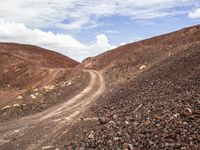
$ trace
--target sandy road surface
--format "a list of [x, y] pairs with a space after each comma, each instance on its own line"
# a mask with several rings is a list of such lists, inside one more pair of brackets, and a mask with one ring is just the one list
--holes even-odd
[[100, 96], [103, 92], [105, 88], [103, 77], [100, 73], [96, 71], [88, 70], [90, 74], [91, 78], [89, 85], [82, 91], [79, 94], [62, 104], [56, 105], [56, 106], [37, 114], [26, 117], [19, 119], [7, 122], [0, 123], [0, 149], [7, 149], [5, 150], [14, 149], [25, 149], [27, 150], [50, 149], [53, 142], [54, 142], [65, 133], [70, 129], [70, 127], [78, 121], [79, 121], [82, 112], [88, 108], [94, 100]]

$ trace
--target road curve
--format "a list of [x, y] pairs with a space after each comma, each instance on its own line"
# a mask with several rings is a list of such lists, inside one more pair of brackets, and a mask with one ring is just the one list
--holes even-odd
[[55, 106], [40, 113], [19, 119], [7, 122], [0, 123], [0, 149], [18, 149], [35, 150], [48, 148], [52, 148], [48, 145], [50, 145], [59, 137], [65, 132], [66, 133], [68, 129], [80, 119], [82, 113], [90, 106], [92, 102], [96, 99], [104, 92], [105, 86], [103, 76], [99, 72], [92, 70], [86, 70], [90, 75], [91, 79], [89, 85], [82, 91], [77, 95], [64, 103]]

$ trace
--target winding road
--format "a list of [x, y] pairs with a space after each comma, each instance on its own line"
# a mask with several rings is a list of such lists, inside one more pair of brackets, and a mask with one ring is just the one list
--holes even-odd
[[51, 148], [51, 144], [58, 138], [68, 131], [73, 124], [80, 120], [82, 114], [87, 108], [91, 106], [92, 102], [100, 96], [104, 92], [105, 86], [103, 76], [99, 72], [91, 70], [86, 70], [90, 75], [91, 79], [89, 85], [82, 91], [77, 95], [64, 103], [59, 104], [44, 111], [40, 113], [7, 122], [0, 123], [0, 149], [3, 150], [3, 149], [7, 150], [12, 149], [12, 150], [17, 149], [34, 150]]

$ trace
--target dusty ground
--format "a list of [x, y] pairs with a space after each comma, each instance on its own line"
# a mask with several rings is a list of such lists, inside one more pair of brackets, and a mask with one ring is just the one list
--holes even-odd
[[[101, 74], [95, 71], [86, 71], [90, 73], [90, 82], [88, 86], [81, 92], [74, 97], [67, 101], [40, 113], [23, 118], [4, 123], [0, 123], [0, 132], [1, 136], [0, 141], [0, 146], [2, 150], [13, 149], [24, 149], [28, 150], [35, 149], [50, 149], [50, 148], [54, 149], [60, 146], [54, 144], [62, 137], [62, 135], [67, 133], [71, 126], [75, 123], [80, 121], [82, 114], [91, 104], [95, 99], [99, 97], [104, 90], [104, 82], [103, 78]], [[83, 118], [83, 120], [90, 120], [90, 118]]]
[[[3, 104], [4, 100], [2, 96], [2, 100], [1, 103], [3, 106], [0, 111], [0, 120], [3, 121], [12, 120], [10, 119], [19, 118], [25, 116], [31, 115], [36, 113], [41, 112], [48, 108], [56, 105], [60, 103], [66, 102], [67, 99], [69, 99], [80, 92], [81, 91], [88, 85], [89, 81], [89, 74], [80, 70], [72, 75], [66, 74], [66, 77], [61, 78], [60, 81], [57, 82], [41, 88], [36, 91], [34, 89], [28, 92], [24, 90], [24, 93], [19, 93], [19, 91], [12, 91], [16, 93], [12, 94], [13, 95], [22, 95], [24, 99], [16, 99], [17, 96], [16, 96], [12, 98], [14, 99], [10, 98], [9, 104], [7, 98], [4, 105]], [[30, 96], [32, 95], [36, 96], [33, 98]], [[9, 90], [8, 95], [9, 96], [10, 95], [10, 91]]]

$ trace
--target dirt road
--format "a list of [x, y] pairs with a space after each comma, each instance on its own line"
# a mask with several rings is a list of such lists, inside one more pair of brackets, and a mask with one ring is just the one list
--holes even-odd
[[90, 106], [92, 102], [102, 94], [105, 88], [103, 77], [100, 73], [96, 71], [89, 70], [86, 72], [90, 73], [91, 80], [88, 86], [84, 90], [74, 97], [62, 104], [56, 105], [56, 106], [37, 114], [26, 117], [20, 119], [7, 122], [0, 123], [0, 149], [10, 150], [17, 149], [35, 150], [42, 149], [52, 149], [52, 143], [56, 141], [60, 137], [69, 130], [71, 126], [80, 120], [81, 114]]

